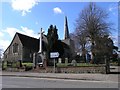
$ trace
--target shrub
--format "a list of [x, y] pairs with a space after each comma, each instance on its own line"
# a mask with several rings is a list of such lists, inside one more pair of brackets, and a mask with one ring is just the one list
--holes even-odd
[[25, 71], [27, 71], [32, 70], [32, 66], [25, 66]]

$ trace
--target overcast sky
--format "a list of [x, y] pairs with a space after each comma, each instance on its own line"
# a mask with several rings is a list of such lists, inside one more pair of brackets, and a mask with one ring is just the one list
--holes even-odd
[[[14, 36], [16, 32], [20, 32], [20, 33], [28, 35], [32, 37], [39, 38], [38, 32], [40, 31], [40, 28], [42, 28], [45, 30], [45, 34], [47, 33], [48, 27], [52, 24], [57, 26], [59, 37], [59, 39], [63, 39], [64, 31], [64, 18], [66, 15], [68, 19], [69, 31], [71, 33], [75, 30], [75, 26], [74, 25], [75, 21], [82, 9], [88, 5], [90, 3], [86, 2], [39, 2], [39, 0], [12, 0], [8, 2], [1, 2], [0, 5], [0, 20], [3, 20], [1, 21], [0, 22], [0, 48], [2, 48], [4, 50], [8, 47]], [[96, 2], [97, 6], [98, 6], [109, 12], [109, 17], [108, 22], [110, 22], [114, 23], [114, 28], [117, 30], [113, 31], [112, 32], [111, 37], [112, 37], [115, 44], [116, 45], [117, 45], [118, 27], [118, 3], [116, 2]]]

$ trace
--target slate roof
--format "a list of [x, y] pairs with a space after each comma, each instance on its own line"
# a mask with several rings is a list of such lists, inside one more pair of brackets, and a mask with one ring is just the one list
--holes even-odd
[[[33, 49], [33, 50], [38, 52], [39, 50], [39, 39], [34, 38], [26, 35], [21, 34], [17, 32], [16, 34], [17, 34], [23, 46], [28, 48], [29, 49]], [[46, 46], [44, 42], [43, 41], [42, 47], [43, 45], [43, 50], [46, 50]]]

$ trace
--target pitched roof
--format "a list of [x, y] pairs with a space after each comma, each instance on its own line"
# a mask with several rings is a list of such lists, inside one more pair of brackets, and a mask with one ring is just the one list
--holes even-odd
[[23, 46], [24, 46], [30, 49], [34, 49], [35, 51], [39, 50], [39, 39], [34, 38], [26, 35], [21, 34], [17, 32], [16, 34], [17, 34]]
[[[26, 35], [21, 34], [17, 32], [16, 34], [17, 34], [23, 46], [29, 48], [29, 49], [33, 49], [33, 50], [38, 52], [39, 48], [39, 39], [34, 38]], [[44, 41], [42, 41], [43, 43], [42, 42], [43, 50], [46, 50], [46, 46]]]
[[64, 28], [64, 39], [67, 39], [71, 37], [69, 37], [69, 33], [68, 26], [67, 17], [65, 15], [65, 19]]

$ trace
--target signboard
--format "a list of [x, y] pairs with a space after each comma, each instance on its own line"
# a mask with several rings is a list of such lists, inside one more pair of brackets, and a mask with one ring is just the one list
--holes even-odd
[[53, 70], [55, 74], [55, 58], [58, 58], [59, 57], [59, 53], [57, 52], [51, 52], [50, 54], [50, 58], [53, 58], [54, 60], [54, 70]]
[[59, 57], [59, 53], [57, 52], [51, 52], [50, 54], [50, 58], [55, 58]]

